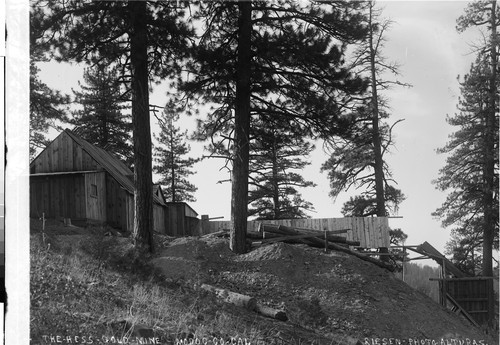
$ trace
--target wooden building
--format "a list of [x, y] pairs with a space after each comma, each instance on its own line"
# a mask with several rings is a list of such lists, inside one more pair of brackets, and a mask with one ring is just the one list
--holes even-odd
[[167, 202], [167, 234], [173, 236], [177, 237], [199, 235], [199, 227], [200, 225], [198, 217], [197, 219], [198, 214], [185, 202]]
[[[133, 173], [127, 166], [116, 157], [110, 153], [87, 142], [71, 131], [66, 129], [46, 147], [33, 161], [30, 165], [30, 216], [40, 218], [44, 212], [46, 218], [69, 218], [74, 224], [86, 224], [90, 223], [107, 224], [123, 231], [132, 231], [134, 222], [134, 196]], [[166, 233], [167, 206], [160, 186], [153, 186], [153, 201], [154, 231]]]

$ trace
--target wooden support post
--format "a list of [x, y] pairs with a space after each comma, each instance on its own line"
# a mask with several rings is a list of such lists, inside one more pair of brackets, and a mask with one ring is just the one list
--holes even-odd
[[446, 265], [445, 258], [443, 258], [442, 263], [442, 269], [443, 281], [441, 282], [442, 286], [441, 284], [442, 292], [441, 290], [442, 298], [442, 304], [446, 309], [447, 305], [447, 292], [446, 273]]
[[45, 217], [45, 213], [42, 213], [42, 231], [45, 232], [45, 221], [46, 221]]
[[324, 232], [325, 248], [325, 253], [327, 253], [328, 246], [327, 231], [325, 228]]
[[405, 281], [405, 266], [407, 251], [406, 253], [406, 249], [407, 248], [403, 247], [403, 253], [402, 270], [402, 279], [404, 283]]
[[[488, 325], [489, 327], [493, 327], [495, 319], [495, 304], [494, 289], [494, 285], [493, 283], [494, 279], [492, 279], [487, 281], [487, 286], [488, 312]], [[494, 278], [492, 277], [487, 277], [490, 278]]]
[[202, 215], [201, 218], [201, 233], [202, 235], [210, 233], [209, 232], [209, 216], [207, 215]]

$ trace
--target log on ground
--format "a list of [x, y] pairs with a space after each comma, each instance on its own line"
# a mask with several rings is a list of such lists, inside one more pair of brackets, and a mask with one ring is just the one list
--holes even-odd
[[262, 305], [263, 304], [258, 303], [256, 307], [255, 311], [262, 315], [282, 321], [286, 321], [289, 319], [288, 318], [285, 311], [277, 309]]
[[208, 284], [202, 284], [201, 289], [214, 293], [218, 297], [224, 301], [243, 308], [253, 311], [256, 309], [257, 303], [255, 298], [227, 290], [226, 289], [218, 288]]

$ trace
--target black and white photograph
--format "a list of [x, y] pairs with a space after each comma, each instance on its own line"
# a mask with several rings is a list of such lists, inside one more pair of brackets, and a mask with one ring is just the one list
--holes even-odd
[[36, 344], [291, 345], [487, 345], [499, 344], [499, 205], [498, 201], [500, 72], [498, 61], [500, 12], [497, 0], [456, 1], [292, 0], [187, 1], [177, 0], [30, 0], [19, 4], [6, 0], [4, 120], [5, 206], [1, 200], [0, 264], [6, 254], [4, 272], [5, 344]]

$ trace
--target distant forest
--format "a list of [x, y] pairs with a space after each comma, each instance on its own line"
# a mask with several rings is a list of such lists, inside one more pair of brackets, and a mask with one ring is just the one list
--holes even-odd
[[[422, 266], [416, 263], [404, 263], [404, 280], [408, 285], [421, 292], [425, 294], [435, 301], [439, 303], [439, 286], [438, 282], [434, 281], [430, 281], [429, 278], [439, 278], [440, 271], [440, 267], [433, 267], [426, 265]], [[396, 275], [398, 279], [403, 279], [403, 272], [397, 272]]]
[[[439, 283], [436, 281], [430, 281], [429, 278], [440, 278], [440, 267], [433, 267], [426, 265], [421, 265], [414, 263], [406, 262], [408, 263], [404, 263], [404, 280], [408, 285], [425, 294], [435, 301], [439, 303]], [[497, 277], [494, 281], [494, 289], [497, 301], [498, 301], [499, 287], [498, 278], [498, 270], [493, 274]], [[403, 272], [401, 271], [396, 273], [396, 278], [403, 280]]]

